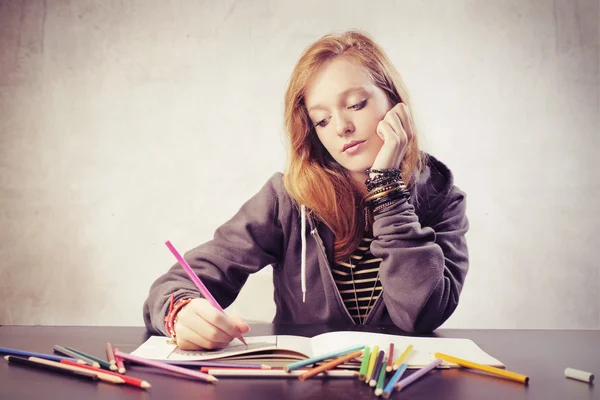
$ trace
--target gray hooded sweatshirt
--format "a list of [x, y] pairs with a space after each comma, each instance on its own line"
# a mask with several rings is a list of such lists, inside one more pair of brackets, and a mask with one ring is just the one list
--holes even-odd
[[[325, 224], [308, 217], [306, 210], [291, 199], [284, 187], [282, 173], [277, 173], [267, 181], [260, 191], [244, 204], [234, 217], [217, 229], [213, 239], [185, 253], [184, 258], [224, 309], [233, 302], [249, 276], [268, 265], [272, 265], [276, 314], [272, 323], [314, 324], [331, 323], [355, 324], [344, 304], [332, 276], [334, 235]], [[450, 169], [428, 154], [426, 164], [411, 192], [411, 201], [389, 207], [374, 215], [373, 238], [370, 248], [373, 255], [381, 258], [380, 279], [383, 290], [363, 324], [371, 325], [394, 325], [407, 332], [425, 333], [433, 331], [449, 318], [456, 308], [468, 268], [468, 253], [465, 235], [468, 229], [465, 194], [454, 185]], [[144, 305], [144, 320], [148, 331], [165, 334], [164, 318], [168, 311], [171, 293], [177, 299], [185, 297], [202, 297], [180, 265], [176, 264], [154, 282]]]

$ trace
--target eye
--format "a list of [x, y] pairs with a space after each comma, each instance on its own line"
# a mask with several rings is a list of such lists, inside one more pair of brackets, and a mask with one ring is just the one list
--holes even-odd
[[353, 105], [349, 107], [348, 108], [352, 110], [359, 110], [365, 107], [367, 102], [366, 98], [365, 100], [364, 100], [357, 104]]
[[327, 120], [325, 119], [323, 120], [322, 120], [316, 124], [314, 125], [317, 127], [323, 127], [327, 125]]

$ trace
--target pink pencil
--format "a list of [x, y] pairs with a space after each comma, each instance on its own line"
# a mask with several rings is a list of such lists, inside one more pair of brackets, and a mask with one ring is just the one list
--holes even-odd
[[123, 359], [131, 361], [136, 363], [153, 367], [168, 371], [177, 373], [209, 382], [216, 382], [218, 379], [213, 376], [209, 374], [204, 373], [195, 371], [188, 369], [171, 365], [156, 361], [149, 360], [144, 358], [125, 353], [115, 349], [115, 356], [120, 357]]
[[[189, 265], [185, 260], [173, 246], [170, 241], [166, 241], [165, 244], [169, 249], [189, 276], [192, 281], [197, 287], [205, 298], [214, 307], [220, 311], [225, 314], [224, 310], [221, 307], [216, 300], [194, 272]], [[237, 338], [247, 346], [247, 344], [242, 335], [240, 334]]]

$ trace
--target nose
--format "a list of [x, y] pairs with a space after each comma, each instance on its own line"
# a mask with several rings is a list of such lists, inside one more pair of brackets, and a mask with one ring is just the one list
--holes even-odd
[[338, 136], [344, 136], [352, 132], [354, 129], [353, 125], [350, 119], [343, 113], [339, 113], [336, 117], [336, 129]]

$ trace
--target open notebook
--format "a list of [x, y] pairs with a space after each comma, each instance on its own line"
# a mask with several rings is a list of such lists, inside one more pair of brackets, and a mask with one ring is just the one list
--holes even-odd
[[[131, 354], [149, 359], [177, 361], [184, 365], [186, 361], [204, 361], [211, 360], [268, 364], [273, 367], [283, 366], [291, 362], [327, 353], [360, 344], [372, 347], [376, 345], [388, 355], [390, 343], [394, 342], [394, 352], [393, 359], [397, 358], [410, 343], [414, 349], [405, 361], [409, 368], [420, 368], [430, 363], [435, 359], [433, 353], [438, 352], [486, 365], [503, 368], [504, 364], [481, 349], [472, 340], [457, 338], [429, 338], [349, 331], [341, 331], [321, 334], [313, 337], [307, 337], [286, 335], [245, 337], [248, 348], [236, 338], [224, 349], [205, 351], [184, 351], [169, 343], [168, 338], [161, 336], [152, 336]], [[358, 366], [360, 359], [346, 365], [350, 368]], [[455, 367], [455, 364], [444, 362], [441, 367]]]

